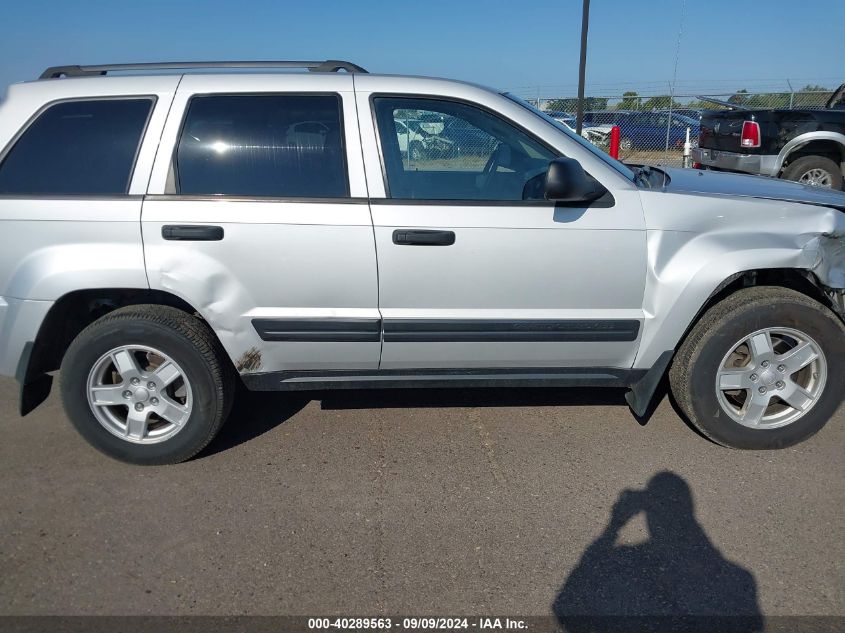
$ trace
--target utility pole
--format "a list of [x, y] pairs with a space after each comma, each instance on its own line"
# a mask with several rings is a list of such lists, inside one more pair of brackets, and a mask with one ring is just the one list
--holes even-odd
[[579, 136], [582, 133], [584, 105], [585, 75], [589, 13], [590, 0], [583, 0], [582, 25], [581, 34], [578, 96], [576, 118], [576, 132]]

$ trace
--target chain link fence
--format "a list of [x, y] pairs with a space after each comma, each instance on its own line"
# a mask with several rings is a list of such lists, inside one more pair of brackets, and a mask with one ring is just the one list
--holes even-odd
[[[632, 90], [621, 95], [592, 96], [585, 99], [585, 111], [582, 135], [605, 151], [609, 150], [610, 130], [616, 124], [620, 129], [620, 159], [627, 163], [678, 166], [684, 165], [684, 147], [688, 133], [691, 146], [697, 146], [701, 114], [706, 110], [723, 109], [733, 106], [770, 109], [823, 108], [832, 94], [832, 90], [811, 90], [788, 92], [750, 92], [742, 90], [734, 92], [707, 94], [663, 95], [643, 96]], [[574, 129], [577, 97], [532, 97], [530, 92], [520, 91], [520, 96], [563, 123]]]

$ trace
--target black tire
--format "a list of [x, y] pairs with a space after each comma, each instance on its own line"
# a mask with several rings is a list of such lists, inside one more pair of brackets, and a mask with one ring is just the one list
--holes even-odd
[[[143, 465], [173, 464], [187, 460], [203, 449], [218, 432], [231, 408], [236, 382], [234, 371], [215, 336], [202, 321], [175, 308], [157, 305], [135, 305], [116, 310], [95, 321], [78, 335], [67, 350], [61, 365], [61, 394], [66, 413], [77, 430], [91, 445], [107, 455], [121, 461]], [[121, 439], [106, 429], [93, 414], [87, 395], [88, 376], [97, 361], [105, 354], [122, 345], [146, 345], [167, 354], [184, 370], [190, 381], [193, 394], [193, 406], [187, 421], [174, 436], [155, 444], [140, 444]]]
[[799, 181], [810, 171], [816, 169], [826, 172], [830, 178], [831, 188], [837, 191], [842, 190], [843, 186], [843, 175], [840, 166], [835, 162], [828, 158], [820, 156], [804, 156], [790, 163], [783, 171], [782, 178], [793, 181]]
[[[669, 372], [671, 391], [677, 405], [692, 425], [708, 438], [724, 446], [740, 449], [777, 449], [792, 446], [817, 433], [837, 410], [845, 390], [845, 325], [826, 307], [799, 292], [783, 288], [762, 286], [740, 290], [709, 309], [694, 326], [678, 350]], [[818, 343], [827, 361], [827, 381], [815, 404], [801, 417], [788, 425], [777, 428], [757, 429], [746, 427], [733, 420], [721, 407], [716, 394], [715, 381], [720, 364], [735, 342], [759, 330], [772, 327], [791, 328], [805, 333]]]

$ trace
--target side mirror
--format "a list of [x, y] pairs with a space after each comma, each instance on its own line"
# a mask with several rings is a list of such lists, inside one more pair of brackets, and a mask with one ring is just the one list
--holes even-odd
[[599, 198], [605, 193], [604, 188], [594, 179], [588, 176], [581, 166], [576, 160], [565, 157], [559, 157], [550, 162], [545, 179], [545, 198], [550, 201], [567, 202], [590, 202]]

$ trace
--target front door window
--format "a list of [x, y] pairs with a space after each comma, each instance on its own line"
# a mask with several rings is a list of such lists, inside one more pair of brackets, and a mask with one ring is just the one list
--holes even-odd
[[458, 102], [432, 99], [380, 97], [374, 100], [390, 197], [395, 199], [440, 200], [518, 201], [542, 199], [542, 184], [549, 162], [559, 155], [520, 129], [481, 108]]

